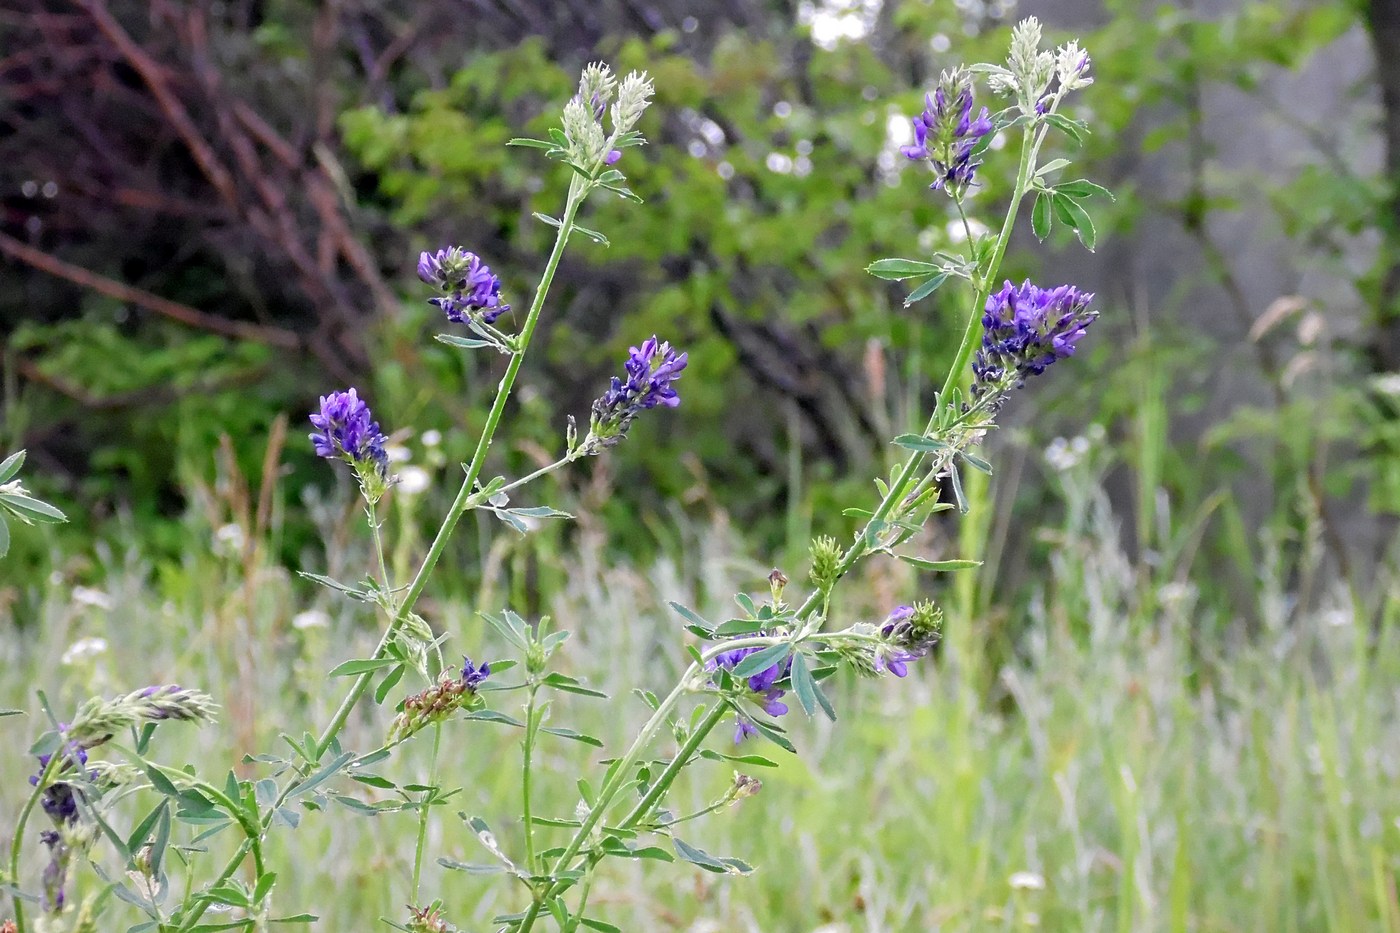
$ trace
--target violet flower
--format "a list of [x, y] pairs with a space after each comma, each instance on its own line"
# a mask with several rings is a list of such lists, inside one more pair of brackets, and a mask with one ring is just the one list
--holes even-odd
[[624, 364], [626, 380], [613, 376], [610, 388], [592, 404], [590, 433], [581, 446], [588, 454], [596, 453], [619, 442], [625, 435], [632, 421], [640, 412], [659, 406], [673, 408], [679, 405], [680, 398], [672, 385], [687, 365], [688, 354], [676, 352], [668, 342], [660, 342], [654, 335], [637, 347], [630, 347], [628, 360]]
[[421, 252], [417, 268], [418, 275], [425, 283], [435, 287], [442, 294], [428, 300], [444, 311], [449, 320], [455, 323], [463, 323], [470, 317], [479, 318], [484, 324], [492, 324], [511, 307], [501, 299], [501, 281], [477, 255], [455, 246], [433, 252]]
[[388, 459], [385, 447], [386, 440], [366, 403], [358, 397], [355, 388], [320, 397], [320, 410], [309, 417], [317, 432], [309, 435], [318, 456], [330, 459], [345, 459], [363, 476], [367, 473], [376, 474], [381, 479], [387, 476]]
[[1097, 314], [1087, 308], [1094, 296], [1067, 285], [1042, 290], [1027, 280], [1018, 287], [1007, 281], [1002, 289], [988, 297], [983, 318], [984, 334], [982, 345], [973, 362], [974, 379], [973, 394], [978, 397], [990, 391], [1001, 391], [1021, 385], [1027, 377], [1041, 373], [1056, 361], [1070, 356]]
[[972, 183], [980, 161], [973, 161], [973, 153], [979, 143], [994, 127], [987, 108], [983, 107], [973, 117], [974, 99], [971, 78], [965, 72], [957, 71], [942, 75], [938, 87], [925, 98], [925, 110], [913, 120], [915, 145], [901, 147], [900, 152], [911, 160], [932, 162], [936, 178], [930, 187], [934, 190], [945, 189], [951, 194], [959, 193]]
[[[790, 658], [786, 658], [781, 663], [775, 664], [747, 678], [747, 685], [751, 693], [750, 699], [772, 717], [776, 718], [788, 713], [789, 707], [780, 700], [786, 693], [775, 685], [789, 675], [791, 664]], [[722, 668], [730, 671], [743, 659], [762, 649], [758, 646], [737, 649], [719, 654], [710, 665], [710, 669]], [[749, 720], [739, 716], [737, 721], [734, 739], [736, 744], [758, 732]]]

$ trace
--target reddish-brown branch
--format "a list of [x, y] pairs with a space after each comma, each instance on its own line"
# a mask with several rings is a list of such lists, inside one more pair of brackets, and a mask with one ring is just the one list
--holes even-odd
[[191, 327], [228, 337], [291, 349], [301, 348], [303, 342], [294, 332], [274, 327], [228, 320], [125, 284], [59, 259], [0, 232], [0, 252], [40, 270], [118, 300], [131, 303]]

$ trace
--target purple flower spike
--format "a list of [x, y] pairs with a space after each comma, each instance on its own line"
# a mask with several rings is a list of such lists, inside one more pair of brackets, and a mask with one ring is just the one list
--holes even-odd
[[1067, 285], [1051, 289], [1042, 289], [1026, 281], [1019, 287], [1007, 281], [1002, 289], [988, 298], [983, 318], [984, 334], [982, 345], [973, 361], [974, 379], [973, 392], [976, 397], [993, 390], [1003, 390], [1021, 385], [1028, 376], [1040, 374], [1057, 360], [1070, 356], [1097, 314], [1087, 308], [1094, 296]]
[[422, 252], [416, 269], [421, 280], [439, 290], [441, 295], [428, 301], [443, 310], [450, 321], [463, 324], [469, 317], [477, 317], [486, 324], [493, 323], [511, 307], [501, 299], [501, 281], [476, 254], [454, 246], [433, 253]]
[[642, 411], [661, 406], [672, 408], [679, 406], [680, 398], [672, 385], [687, 365], [688, 354], [676, 352], [668, 343], [659, 341], [654, 335], [638, 347], [630, 347], [628, 360], [624, 364], [626, 380], [613, 376], [610, 389], [593, 403], [589, 439], [584, 442], [592, 453], [617, 443], [626, 433], [633, 419]]
[[988, 109], [983, 106], [974, 118], [974, 96], [970, 77], [964, 72], [956, 71], [942, 75], [938, 88], [926, 95], [924, 111], [913, 120], [915, 145], [901, 147], [900, 152], [911, 160], [932, 162], [936, 177], [931, 186], [932, 190], [947, 189], [950, 193], [962, 191], [973, 182], [976, 170], [981, 163], [972, 159], [973, 152], [981, 140], [994, 129]]
[[387, 475], [388, 461], [385, 445], [387, 439], [380, 431], [366, 403], [358, 397], [356, 389], [352, 388], [320, 397], [320, 410], [309, 417], [317, 432], [309, 435], [318, 456], [330, 459], [344, 459], [361, 471], [373, 472], [382, 478]]

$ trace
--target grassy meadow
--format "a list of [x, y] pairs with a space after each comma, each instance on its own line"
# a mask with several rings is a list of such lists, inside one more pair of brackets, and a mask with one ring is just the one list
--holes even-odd
[[[594, 914], [625, 930], [758, 931], [766, 933], [953, 930], [1400, 931], [1395, 857], [1400, 848], [1400, 604], [1393, 567], [1363, 592], [1320, 582], [1315, 607], [1298, 608], [1287, 583], [1306, 570], [1260, 540], [1248, 614], [1213, 608], [1183, 576], [1169, 581], [1130, 558], [1096, 471], [1069, 464], [1059, 473], [1063, 519], [1030, 533], [1056, 543], [1048, 571], [1022, 599], [962, 618], [950, 603], [945, 643], [936, 660], [914, 665], [907, 680], [840, 681], [832, 691], [840, 721], [807, 720], [797, 706], [787, 719], [800, 759], [753, 738], [740, 751], [774, 758], [778, 768], [750, 768], [763, 792], [697, 824], [685, 836], [708, 851], [742, 858], [758, 868], [748, 878], [705, 874], [688, 865], [608, 861], [593, 890]], [[10, 592], [40, 593], [37, 617], [5, 620], [0, 705], [30, 712], [0, 721], [14, 752], [0, 759], [0, 809], [9, 821], [23, 800], [33, 759], [20, 752], [41, 729], [34, 689], [45, 688], [57, 711], [149, 682], [175, 681], [208, 690], [225, 706], [217, 726], [197, 730], [175, 722], [161, 729], [155, 748], [164, 762], [196, 761], [216, 783], [229, 750], [264, 751], [327, 720], [345, 687], [323, 673], [347, 658], [368, 656], [378, 635], [370, 610], [299, 580], [232, 524], [192, 517], [185, 560], [155, 566], [136, 553], [98, 552], [85, 574], [101, 584], [75, 588], [61, 570], [45, 581], [7, 581]], [[534, 596], [575, 634], [559, 667], [613, 696], [608, 702], [560, 694], [549, 721], [600, 737], [615, 755], [648, 713], [630, 687], [666, 690], [680, 669], [682, 630], [668, 598], [723, 619], [727, 593], [765, 591], [768, 567], [747, 560], [741, 536], [717, 508], [705, 522], [674, 515], [655, 519], [673, 538], [665, 556], [641, 566], [612, 557], [589, 522], [527, 574], [515, 535], [482, 558], [483, 590], [425, 602], [425, 615], [449, 635], [448, 652], [498, 658], [502, 647], [475, 611]], [[434, 860], [490, 861], [457, 812], [486, 819], [508, 853], [519, 850], [519, 732], [502, 725], [452, 722], [444, 732], [438, 780], [462, 788], [432, 823], [422, 895], [409, 891], [416, 819], [409, 811], [365, 816], [338, 807], [272, 833], [268, 859], [280, 867], [276, 910], [319, 914], [318, 930], [365, 930], [369, 917], [403, 918], [403, 904], [441, 897], [462, 929], [490, 930], [490, 917], [522, 908], [522, 894], [500, 880], [439, 868]], [[569, 818], [579, 798], [571, 775], [607, 753], [560, 737], [543, 745], [536, 813]], [[913, 583], [905, 568], [874, 560], [845, 592], [836, 614], [872, 613]], [[345, 524], [330, 535], [329, 571], [352, 579], [368, 554], [354, 510], [320, 507]], [[699, 809], [722, 794], [732, 775], [727, 762], [693, 768], [671, 800], [674, 810]], [[348, 748], [376, 747], [392, 713], [363, 703], [344, 738]], [[426, 771], [431, 737], [424, 732], [381, 770], [403, 784]], [[1019, 638], [996, 637], [985, 620], [1015, 612]], [[521, 694], [486, 694], [489, 705], [517, 714]], [[344, 792], [370, 802], [387, 794], [345, 781]], [[217, 850], [195, 857], [205, 878], [224, 860]], [[539, 593], [502, 592], [501, 580], [530, 580]], [[82, 871], [78, 894], [96, 890], [96, 877]], [[128, 808], [134, 822], [151, 804], [142, 799]], [[729, 752], [727, 727], [710, 744]]]

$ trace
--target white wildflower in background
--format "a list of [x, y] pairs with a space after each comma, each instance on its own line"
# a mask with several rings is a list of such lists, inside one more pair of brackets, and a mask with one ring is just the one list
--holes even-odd
[[75, 586], [72, 591], [73, 602], [79, 605], [97, 608], [107, 611], [111, 611], [115, 604], [111, 596], [107, 593], [99, 589], [81, 586]]
[[415, 496], [427, 490], [431, 484], [431, 477], [427, 471], [420, 467], [414, 466], [406, 466], [398, 472], [398, 482], [396, 487], [401, 495], [410, 496]]
[[1029, 871], [1019, 871], [1012, 874], [1009, 879], [1010, 886], [1015, 890], [1033, 890], [1037, 891], [1045, 889], [1045, 879], [1041, 874]]
[[99, 637], [84, 637], [71, 644], [65, 651], [61, 657], [61, 663], [71, 666], [86, 662], [99, 656], [108, 650], [108, 643], [106, 639]]
[[296, 614], [292, 620], [292, 627], [297, 630], [302, 631], [310, 629], [325, 628], [329, 627], [331, 619], [324, 611], [317, 609], [311, 609]]
[[242, 527], [236, 523], [228, 523], [217, 529], [214, 534], [214, 544], [216, 552], [226, 555], [236, 555], [242, 552], [246, 542], [246, 535]]

